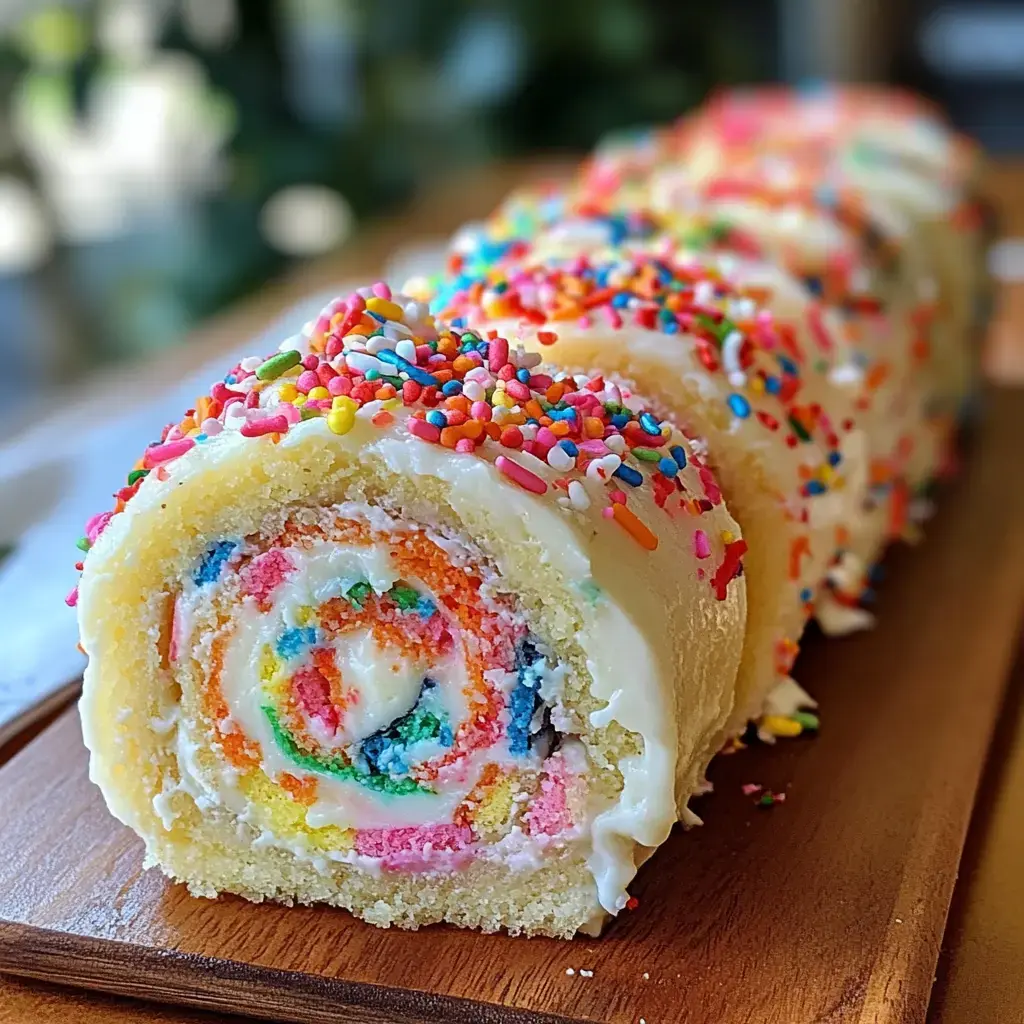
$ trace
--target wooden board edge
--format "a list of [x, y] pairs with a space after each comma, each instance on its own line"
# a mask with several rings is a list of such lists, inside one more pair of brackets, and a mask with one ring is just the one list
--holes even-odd
[[[136, 947], [123, 943], [0, 921], [0, 971], [18, 976], [142, 1000], [298, 1024], [333, 1024], [342, 1018], [349, 1024], [586, 1024], [579, 1019], [517, 1010], [465, 999], [283, 971], [263, 966], [257, 968], [232, 960], [194, 956], [170, 950]], [[216, 977], [216, 987], [198, 988], [195, 979], [197, 968]], [[127, 971], [135, 979], [130, 990], [123, 983]]]

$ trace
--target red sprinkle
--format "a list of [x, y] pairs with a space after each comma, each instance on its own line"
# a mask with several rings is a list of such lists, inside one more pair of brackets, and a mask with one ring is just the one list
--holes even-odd
[[547, 491], [547, 484], [543, 479], [521, 465], [503, 456], [498, 456], [495, 463], [499, 471], [524, 489], [533, 493], [542, 494]]
[[248, 422], [243, 425], [240, 430], [241, 435], [247, 437], [257, 437], [272, 433], [286, 433], [289, 426], [287, 418], [283, 415], [275, 415]]

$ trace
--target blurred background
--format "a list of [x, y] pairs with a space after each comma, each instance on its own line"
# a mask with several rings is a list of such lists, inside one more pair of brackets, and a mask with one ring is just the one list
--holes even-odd
[[1024, 4], [966, 0], [958, 4], [891, 0], [715, 0], [714, 4], [658, 0], [269, 0], [0, 0], [0, 359], [0, 401], [20, 418], [48, 397], [102, 367], [182, 343], [190, 327], [294, 263], [339, 247], [373, 215], [394, 208], [417, 189], [476, 164], [529, 153], [581, 153], [611, 129], [672, 119], [718, 84], [767, 79], [872, 78], [906, 83], [941, 100], [960, 124], [997, 152], [1024, 150]]

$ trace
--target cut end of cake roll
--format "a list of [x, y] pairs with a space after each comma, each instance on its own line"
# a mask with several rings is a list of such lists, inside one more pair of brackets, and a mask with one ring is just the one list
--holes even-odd
[[434, 922], [556, 936], [594, 930], [625, 906], [635, 869], [687, 811], [733, 705], [745, 623], [744, 543], [697, 445], [626, 390], [599, 378], [554, 372], [516, 343], [434, 323], [421, 305], [378, 286], [334, 304], [282, 353], [242, 361], [141, 459], [113, 514], [93, 520], [78, 603], [83, 648], [90, 657], [81, 711], [93, 776], [114, 814], [144, 838], [148, 860], [199, 894], [335, 904], [375, 924], [413, 927]]

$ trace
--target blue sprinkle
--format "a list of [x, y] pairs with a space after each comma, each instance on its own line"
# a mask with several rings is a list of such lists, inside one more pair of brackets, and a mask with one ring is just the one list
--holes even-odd
[[395, 366], [398, 371], [405, 372], [409, 379], [423, 386], [437, 386], [439, 382], [436, 377], [411, 363], [392, 349], [383, 349], [375, 353], [376, 357], [383, 362]]
[[751, 411], [750, 403], [742, 396], [736, 393], [731, 393], [727, 400], [729, 407], [736, 416], [742, 419], [749, 418]]
[[443, 385], [441, 390], [444, 395], [448, 397], [454, 396], [460, 394], [462, 390], [462, 383], [457, 380], [450, 380]]
[[286, 659], [294, 658], [300, 655], [306, 648], [314, 645], [317, 641], [317, 628], [311, 627], [300, 627], [287, 629], [281, 635], [276, 646], [277, 654]]
[[770, 394], [778, 394], [781, 389], [781, 381], [775, 375], [765, 378], [765, 385], [766, 391]]
[[437, 740], [440, 745], [447, 748], [452, 747], [454, 740], [453, 732], [450, 723], [446, 721], [441, 723]]
[[677, 445], [670, 447], [669, 452], [680, 469], [685, 469], [687, 464], [687, 457], [685, 449], [681, 445]]
[[661, 432], [660, 425], [655, 417], [650, 412], [641, 412], [639, 419], [640, 424], [644, 432], [652, 436], [660, 436]]
[[579, 450], [576, 444], [572, 441], [566, 438], [565, 438], [558, 442], [559, 446], [569, 455], [572, 457], [578, 456]]
[[529, 679], [519, 683], [509, 696], [507, 709], [510, 719], [507, 729], [509, 752], [515, 756], [525, 756], [529, 750], [529, 728], [537, 699], [536, 690], [529, 684], [537, 680]]
[[834, 467], [839, 465], [842, 459], [841, 453], [838, 451], [833, 451], [829, 453], [828, 460], [830, 466]]
[[233, 374], [228, 374], [224, 379], [224, 383], [228, 385], [233, 384], [237, 382], [237, 377]]
[[664, 457], [659, 460], [658, 465], [659, 470], [667, 477], [675, 477], [679, 471], [679, 467], [674, 459]]
[[621, 292], [612, 297], [612, 303], [613, 308], [620, 309], [625, 308], [628, 304], [631, 297], [629, 293]]
[[815, 480], [809, 480], [806, 485], [806, 492], [810, 495], [819, 495], [825, 493], [826, 489], [825, 485], [821, 481]]
[[664, 324], [661, 329], [663, 333], [672, 334], [678, 333], [680, 329], [677, 321], [673, 320]]
[[215, 582], [219, 577], [223, 567], [237, 546], [234, 541], [223, 540], [216, 542], [210, 546], [193, 575], [193, 581], [198, 585], [202, 585]]
[[777, 355], [778, 361], [784, 372], [785, 373], [791, 376], [798, 376], [799, 372], [795, 363], [787, 357], [781, 355]]
[[621, 464], [615, 471], [613, 475], [624, 481], [631, 486], [636, 487], [641, 485], [643, 481], [643, 477], [641, 473], [631, 467]]
[[436, 410], [432, 410], [426, 414], [426, 421], [439, 428], [443, 428], [447, 426], [447, 420], [445, 416], [442, 412]]
[[810, 588], [803, 588], [800, 592], [800, 599], [804, 604], [810, 601], [812, 597], [812, 592]]
[[609, 418], [612, 426], [618, 429], [622, 429], [626, 424], [630, 422], [631, 416], [627, 413], [616, 413]]
[[420, 616], [426, 619], [431, 617], [436, 611], [436, 606], [432, 600], [425, 596], [421, 596], [418, 601], [416, 606], [416, 610]]
[[527, 425], [535, 426], [539, 426], [539, 420], [531, 417], [526, 420]]
[[526, 384], [528, 384], [531, 376], [530, 369], [522, 368], [516, 371], [516, 377], [519, 382]]

